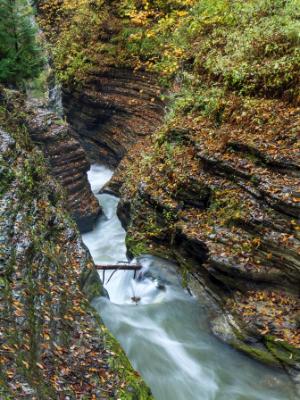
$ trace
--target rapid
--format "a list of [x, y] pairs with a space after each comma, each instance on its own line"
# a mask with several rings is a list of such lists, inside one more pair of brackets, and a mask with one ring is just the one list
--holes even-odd
[[[160, 400], [296, 400], [294, 388], [287, 375], [263, 365], [234, 350], [214, 337], [210, 331], [209, 324], [210, 313], [205, 303], [182, 287], [178, 267], [171, 262], [149, 255], [143, 255], [133, 262], [139, 261], [143, 267], [134, 280], [132, 271], [118, 271], [114, 274], [106, 272], [104, 285], [108, 292], [109, 298], [96, 298], [93, 303], [104, 322], [121, 344], [133, 366], [142, 376], [151, 389], [155, 399]], [[100, 217], [93, 231], [83, 235], [83, 239], [89, 250], [96, 264], [127, 262], [125, 240], [125, 232], [116, 214], [118, 198], [108, 194], [99, 194], [100, 190], [111, 177], [113, 172], [102, 166], [93, 165], [88, 175], [92, 188], [103, 208], [104, 215]]]

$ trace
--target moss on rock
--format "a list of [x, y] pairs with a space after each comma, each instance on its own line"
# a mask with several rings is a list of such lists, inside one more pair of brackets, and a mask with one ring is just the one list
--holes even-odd
[[[65, 210], [65, 196], [59, 184], [50, 176], [47, 164], [41, 152], [34, 146], [23, 127], [19, 125], [19, 117], [6, 110], [0, 109], [0, 125], [4, 126], [7, 133], [0, 129], [0, 169], [4, 171], [5, 181], [1, 189], [0, 216], [0, 397], [4, 399], [51, 399], [65, 397], [72, 399], [82, 398], [114, 398], [133, 399], [141, 394], [141, 398], [150, 399], [149, 390], [132, 369], [119, 344], [112, 338], [107, 340], [108, 335], [102, 323], [97, 319], [86, 298], [78, 286], [91, 297], [105, 294], [90, 256], [82, 243], [75, 224]], [[120, 357], [119, 365], [114, 365], [115, 353]], [[115, 352], [111, 350], [110, 342], [114, 343]]]

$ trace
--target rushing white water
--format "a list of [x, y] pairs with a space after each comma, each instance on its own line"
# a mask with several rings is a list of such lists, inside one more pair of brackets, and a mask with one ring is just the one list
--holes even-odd
[[[209, 329], [208, 313], [204, 305], [200, 304], [198, 300], [192, 297], [181, 287], [175, 265], [165, 260], [150, 256], [144, 256], [139, 259], [144, 268], [135, 281], [132, 272], [120, 271], [105, 276], [105, 286], [109, 293], [110, 299], [101, 298], [94, 300], [94, 305], [99, 312], [106, 325], [119, 340], [136, 370], [140, 372], [152, 391], [155, 398], [159, 400], [293, 400], [297, 399], [294, 389], [287, 376], [282, 373], [266, 367], [252, 360], [222, 343], [212, 336]], [[97, 264], [111, 262], [126, 261], [125, 234], [116, 215], [118, 199], [108, 194], [97, 195], [106, 215], [101, 217], [93, 231], [82, 236]], [[88, 176], [95, 194], [110, 179], [112, 172], [103, 167], [93, 165]]]

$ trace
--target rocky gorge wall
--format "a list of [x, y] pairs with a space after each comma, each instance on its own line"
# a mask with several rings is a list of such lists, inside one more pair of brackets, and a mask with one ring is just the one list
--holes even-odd
[[63, 90], [63, 99], [64, 109], [68, 122], [76, 132], [91, 162], [98, 162], [115, 168], [132, 145], [143, 136], [150, 135], [161, 123], [164, 112], [164, 105], [160, 98], [161, 89], [157, 84], [154, 76], [145, 72], [135, 72], [130, 69], [116, 68], [112, 65], [89, 76], [82, 87], [76, 88], [65, 86]]
[[[297, 131], [299, 124], [299, 109], [295, 107], [286, 108], [286, 104], [277, 100], [255, 102], [256, 111], [232, 98], [231, 113], [223, 127], [216, 127], [214, 122], [206, 119], [199, 119], [199, 115], [182, 115], [173, 123], [161, 126], [151, 135], [132, 135], [132, 121], [136, 121], [135, 108], [131, 108], [131, 102], [123, 104], [119, 114], [97, 99], [112, 97], [115, 105], [123, 101], [123, 96], [103, 91], [95, 79], [93, 89], [89, 89], [89, 100], [82, 100], [86, 95], [85, 88], [77, 104], [86, 103], [85, 115], [80, 114], [84, 125], [75, 127], [91, 159], [118, 167], [112, 180], [105, 190], [121, 197], [118, 213], [127, 232], [127, 244], [130, 257], [146, 252], [177, 260], [187, 283], [194, 291], [203, 286], [216, 299], [223, 310], [224, 316], [211, 321], [211, 329], [219, 338], [265, 363], [285, 368], [297, 377], [300, 362], [299, 297], [300, 272], [298, 219], [299, 215], [299, 171], [297, 147]], [[87, 115], [99, 115], [97, 133], [104, 143], [95, 145], [87, 136], [88, 126], [94, 138], [93, 123], [87, 125]], [[114, 144], [118, 150], [113, 150], [112, 141], [115, 137], [110, 130], [119, 118], [121, 130], [125, 135]], [[155, 121], [146, 118], [143, 123], [150, 134], [162, 120], [160, 115]], [[70, 98], [64, 97], [68, 115], [72, 121], [79, 120], [70, 109]], [[257, 119], [264, 122], [257, 126]], [[111, 116], [106, 121], [105, 113]], [[142, 84], [137, 77], [137, 85]]]
[[[51, 176], [43, 153], [33, 144], [28, 131], [19, 121], [24, 115], [0, 108], [0, 125], [6, 129], [0, 129], [0, 279], [0, 397], [4, 399], [53, 399], [116, 398], [124, 396], [129, 399], [138, 397], [151, 398], [149, 391], [130, 365], [125, 355], [89, 305], [88, 299], [105, 294], [91, 258], [83, 244], [75, 224], [65, 209], [66, 197], [59, 183]], [[53, 124], [48, 124], [42, 129], [50, 135], [49, 128]]]
[[[231, 135], [224, 147], [217, 149], [206, 134], [200, 135], [192, 129], [192, 119], [179, 127], [170, 127], [156, 137], [156, 142], [137, 145], [130, 152], [129, 157], [122, 162], [110, 186], [121, 196], [118, 214], [127, 230], [127, 245], [131, 255], [147, 252], [177, 260], [188, 285], [197, 292], [197, 285], [204, 288], [216, 299], [223, 309], [224, 317], [211, 321], [211, 329], [218, 337], [261, 361], [289, 369], [299, 370], [299, 234], [297, 219], [299, 215], [298, 190], [299, 174], [292, 151], [288, 157], [274, 158], [268, 156], [268, 151], [272, 146], [273, 141], [264, 141], [263, 151], [253, 144], [247, 146], [239, 130], [230, 129]], [[296, 126], [299, 115], [296, 111], [294, 120], [282, 121], [286, 132], [290, 132], [291, 126]], [[283, 129], [279, 128], [277, 135], [282, 135]], [[150, 158], [144, 161], [145, 153]]]
[[[127, 246], [131, 256], [147, 252], [169, 257], [177, 260], [188, 283], [194, 287], [201, 284], [223, 307], [224, 319], [212, 321], [212, 330], [218, 337], [261, 361], [292, 370], [299, 376], [300, 351], [299, 302], [299, 98], [299, 7], [292, 1], [267, 2], [259, 0], [248, 2], [206, 1], [144, 2], [132, 1], [82, 3], [82, 9], [77, 12], [68, 8], [64, 1], [51, 8], [50, 27], [67, 18], [66, 28], [51, 34], [47, 17], [41, 18], [57, 53], [56, 68], [65, 80], [64, 101], [69, 121], [80, 136], [91, 160], [118, 167], [108, 190], [120, 196], [119, 215], [127, 231]], [[162, 118], [158, 84], [169, 89], [167, 117]], [[79, 53], [77, 47], [69, 58], [68, 40], [62, 42], [69, 32], [78, 36]], [[97, 23], [84, 35], [75, 30], [92, 15]], [[48, 13], [48, 7], [41, 7], [42, 13]]]
[[81, 232], [85, 232], [91, 230], [97, 218], [101, 213], [100, 207], [91, 190], [87, 177], [87, 172], [90, 166], [85, 153], [74, 130], [62, 119], [54, 113], [48, 110], [45, 105], [27, 102], [25, 101], [25, 97], [19, 93], [1, 89], [1, 103], [10, 113], [19, 116], [19, 125], [25, 125], [32, 140], [41, 147], [46, 158], [50, 165], [52, 174], [60, 183], [66, 192], [66, 207], [76, 222]]

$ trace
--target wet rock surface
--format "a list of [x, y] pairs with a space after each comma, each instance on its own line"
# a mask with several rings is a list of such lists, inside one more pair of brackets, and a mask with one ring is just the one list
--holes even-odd
[[[62, 208], [63, 200], [61, 190], [48, 174], [42, 162], [42, 154], [30, 146], [26, 151], [6, 133], [0, 130], [1, 154], [0, 251], [0, 313], [1, 317], [0, 336], [0, 398], [24, 398], [28, 399], [41, 398], [81, 398], [79, 393], [83, 392], [103, 397], [99, 375], [99, 370], [108, 375], [108, 352], [101, 341], [101, 326], [95, 319], [86, 299], [80, 291], [77, 283], [81, 278], [83, 288], [95, 269], [88, 253], [83, 246], [75, 225]], [[97, 289], [94, 294], [100, 295], [103, 289], [98, 277]]]
[[[299, 372], [300, 351], [299, 308], [300, 259], [299, 254], [299, 154], [295, 140], [295, 128], [299, 121], [299, 108], [285, 108], [280, 101], [272, 100], [261, 106], [252, 117], [244, 113], [248, 126], [235, 122], [241, 110], [233, 111], [227, 124], [218, 129], [206, 119], [201, 120], [191, 117], [182, 117], [176, 129], [169, 127], [154, 140], [154, 144], [146, 141], [135, 146], [121, 163], [110, 185], [118, 188], [121, 198], [118, 212], [128, 230], [127, 244], [131, 254], [135, 255], [142, 251], [177, 259], [187, 280], [199, 281], [216, 298], [227, 316], [226, 323], [212, 323], [213, 332], [222, 339], [239, 349], [262, 361]], [[264, 114], [265, 124], [257, 129], [255, 119], [260, 117], [260, 112]], [[145, 153], [149, 158], [149, 162], [144, 161]], [[226, 335], [228, 329], [233, 335]]]
[[35, 147], [24, 130], [16, 125], [12, 136], [0, 129], [0, 173], [1, 177], [0, 194], [0, 353], [0, 399], [99, 399], [118, 398], [122, 396], [139, 396], [140, 390], [149, 395], [145, 398], [151, 398], [149, 391], [130, 365], [120, 347], [111, 336], [89, 304], [88, 299], [106, 295], [89, 253], [83, 244], [73, 221], [64, 208], [65, 198], [62, 189], [49, 173], [42, 152]]
[[66, 192], [66, 205], [68, 210], [77, 223], [80, 231], [85, 232], [92, 229], [96, 220], [101, 213], [100, 207], [91, 190], [87, 177], [87, 172], [90, 166], [85, 153], [73, 129], [62, 119], [54, 113], [46, 109], [40, 104], [35, 104], [25, 103], [23, 96], [16, 92], [5, 92], [3, 94], [2, 101], [5, 107], [15, 114], [19, 113], [20, 124], [25, 125], [33, 141], [40, 146], [44, 154], [50, 165], [50, 169], [52, 174], [60, 183]]

